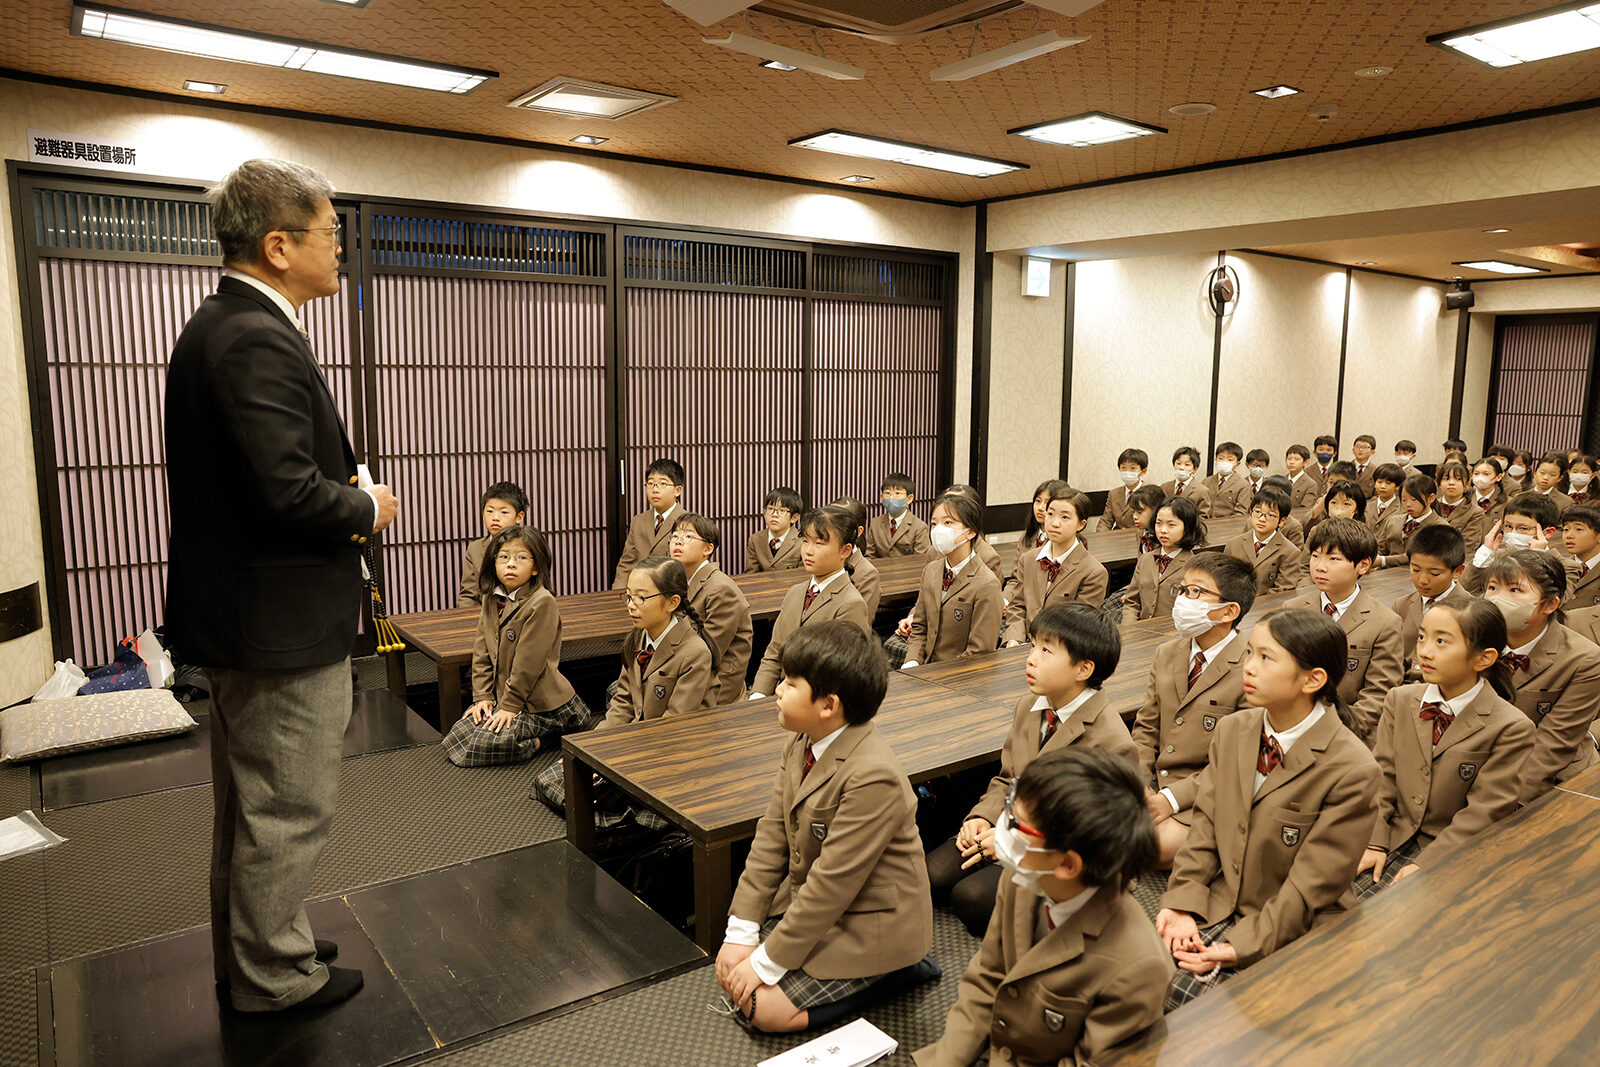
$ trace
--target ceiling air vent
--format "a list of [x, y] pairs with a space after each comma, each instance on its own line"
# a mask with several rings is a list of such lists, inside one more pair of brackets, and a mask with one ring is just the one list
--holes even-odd
[[575, 117], [617, 120], [652, 108], [676, 101], [676, 97], [645, 91], [566, 78], [556, 78], [511, 101], [509, 107]]

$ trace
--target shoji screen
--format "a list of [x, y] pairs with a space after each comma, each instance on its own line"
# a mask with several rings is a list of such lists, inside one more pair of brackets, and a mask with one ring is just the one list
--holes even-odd
[[[36, 444], [55, 477], [46, 487], [46, 536], [55, 555], [58, 645], [82, 665], [108, 662], [117, 640], [162, 623], [169, 532], [163, 430], [164, 385], [170, 348], [193, 310], [215, 287], [220, 275], [205, 202], [101, 191], [89, 184], [56, 183], [56, 187], [30, 189], [34, 224], [29, 235], [37, 259], [38, 363], [35, 385], [50, 433]], [[353, 421], [350, 298], [342, 297], [308, 303], [304, 315], [320, 363], [347, 421]], [[215, 510], [215, 500], [195, 500], [185, 505]]]
[[651, 461], [662, 456], [676, 459], [686, 467], [685, 508], [711, 517], [724, 533], [718, 563], [727, 573], [743, 572], [745, 540], [763, 524], [762, 499], [775, 486], [802, 488], [802, 382], [805, 315], [803, 250], [779, 247], [730, 244], [633, 233], [625, 235], [625, 285], [622, 363], [626, 513], [644, 510], [643, 472]]
[[372, 347], [376, 388], [375, 433], [380, 475], [391, 481], [402, 501], [401, 516], [382, 544], [386, 589], [395, 613], [423, 611], [454, 606], [465, 544], [482, 534], [479, 496], [491, 483], [510, 479], [530, 497], [529, 522], [547, 534], [553, 557], [552, 587], [559, 594], [596, 590], [607, 585], [605, 499], [607, 234], [600, 230], [555, 228], [509, 221], [412, 217], [378, 213], [372, 216]]
[[1588, 315], [1503, 317], [1498, 321], [1495, 354], [1494, 405], [1490, 425], [1490, 439], [1535, 453], [1584, 447], [1585, 418], [1597, 348], [1597, 315]]
[[814, 258], [812, 329], [811, 447], [814, 493], [818, 501], [853, 495], [874, 509], [882, 476], [895, 471], [910, 475], [917, 487], [916, 513], [927, 520], [940, 485], [943, 436], [951, 430], [944, 422], [944, 267], [938, 264], [818, 253]]

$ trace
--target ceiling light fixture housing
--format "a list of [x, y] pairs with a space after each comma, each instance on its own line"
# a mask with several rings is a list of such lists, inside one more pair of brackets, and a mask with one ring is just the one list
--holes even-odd
[[791, 72], [799, 69], [796, 66], [776, 60], [766, 60], [758, 63], [759, 67], [776, 70], [782, 72]]
[[1390, 66], [1375, 65], [1361, 68], [1356, 70], [1354, 74], [1359, 77], [1368, 78], [1373, 78], [1385, 76], [1393, 72], [1394, 68]]
[[865, 69], [770, 42], [745, 34], [731, 33], [725, 38], [702, 38], [702, 42], [771, 61], [776, 61], [803, 70], [837, 80], [849, 81], [865, 79], [867, 73]]
[[1501, 234], [1510, 232], [1510, 228], [1488, 228], [1481, 231], [1486, 234]]
[[508, 107], [545, 112], [573, 117], [616, 120], [677, 101], [676, 97], [645, 91], [567, 78], [558, 77], [509, 102]]
[[835, 129], [831, 129], [789, 141], [789, 145], [850, 156], [888, 161], [981, 178], [1028, 169], [1027, 164], [949, 151], [929, 146]]
[[1491, 259], [1483, 260], [1454, 262], [1453, 265], [1507, 275], [1527, 275], [1549, 273], [1548, 268], [1543, 268], [1511, 263], [1504, 261]]
[[1073, 147], [1087, 147], [1167, 133], [1165, 128], [1141, 123], [1102, 112], [1094, 111], [1087, 113], [1011, 129], [1009, 134], [1047, 143]]
[[227, 88], [227, 84], [186, 79], [183, 84], [183, 88], [187, 91], [204, 93], [216, 95], [221, 95], [225, 93]]
[[1575, 53], [1600, 47], [1600, 3], [1586, 2], [1567, 4], [1531, 14], [1499, 20], [1456, 31], [1428, 36], [1427, 42], [1491, 68], [1501, 68]]
[[454, 94], [467, 94], [498, 74], [493, 71], [429, 63], [402, 57], [347, 49], [91, 4], [75, 4], [72, 10], [71, 34], [188, 55], [312, 72]]
[[575, 136], [570, 139], [573, 143], [590, 146], [602, 144], [607, 142], [610, 138], [584, 134]]
[[853, 174], [842, 177], [840, 180], [847, 183], [860, 184], [873, 181], [875, 177], [858, 174]]
[[1281, 84], [1250, 91], [1252, 95], [1268, 99], [1275, 99], [1298, 94], [1302, 91], [1290, 85]]
[[1090, 40], [1088, 36], [1063, 37], [1053, 30], [934, 69], [929, 74], [930, 80], [938, 82], [963, 81]]

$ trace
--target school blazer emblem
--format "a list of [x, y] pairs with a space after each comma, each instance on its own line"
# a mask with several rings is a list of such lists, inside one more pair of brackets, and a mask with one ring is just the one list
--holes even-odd
[[1546, 701], [1544, 702], [1538, 702], [1536, 706], [1536, 711], [1538, 715], [1542, 717], [1548, 714], [1553, 709], [1553, 701]]
[[960, 622], [964, 620], [964, 610], [956, 607], [953, 611], [953, 616], [955, 621]]
[[665, 685], [658, 684], [654, 686], [654, 694], [657, 700], [661, 700], [666, 698], [666, 689]]
[[1347, 660], [1347, 671], [1353, 672], [1357, 670], [1359, 665], [1359, 659], [1352, 657]]
[[1300, 838], [1300, 828], [1292, 826], [1283, 826], [1281, 830], [1281, 839], [1286, 846], [1292, 847], [1296, 845]]
[[1468, 783], [1474, 779], [1478, 768], [1477, 764], [1464, 762], [1458, 766], [1458, 774], [1461, 780]]
[[828, 832], [828, 828], [823, 822], [811, 822], [810, 827], [812, 836], [819, 842], [825, 841]]
[[1044, 1026], [1052, 1033], [1057, 1033], [1061, 1031], [1064, 1025], [1065, 1017], [1062, 1013], [1046, 1008], [1042, 1010]]
[[505, 633], [505, 637], [507, 641], [515, 641], [515, 630], [508, 628]]
[[1218, 717], [1213, 715], [1205, 715], [1203, 718], [1203, 729], [1208, 732], [1214, 731], [1218, 721]]

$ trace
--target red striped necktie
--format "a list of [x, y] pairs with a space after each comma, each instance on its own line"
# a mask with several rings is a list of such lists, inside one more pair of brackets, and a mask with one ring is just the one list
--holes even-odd
[[769, 539], [769, 550], [774, 556], [777, 553], [782, 542], [777, 539]]
[[812, 583], [808, 587], [804, 600], [803, 611], [808, 611], [812, 606], [820, 591], [816, 584]]
[[1059, 717], [1054, 709], [1047, 707], [1043, 710], [1044, 727], [1041, 742], [1041, 748], [1051, 740], [1059, 726]]
[[1434, 702], [1422, 702], [1418, 718], [1425, 720], [1432, 720], [1432, 744], [1437, 747], [1446, 731], [1455, 718], [1454, 714], [1444, 709], [1441, 704]]
[[1165, 554], [1157, 553], [1154, 558], [1159, 574], [1164, 576], [1174, 557]]
[[1511, 670], [1521, 670], [1527, 673], [1531, 667], [1531, 656], [1508, 651], [1501, 655], [1500, 660]]
[[663, 517], [661, 513], [656, 513], [654, 517], [654, 532], [658, 534], [663, 521]]
[[1284, 756], [1282, 749], [1277, 740], [1263, 731], [1261, 738], [1257, 766], [1257, 773], [1266, 775], [1282, 763]]
[[642, 675], [645, 672], [655, 653], [655, 649], [648, 647], [640, 649], [636, 656], [636, 661]]
[[1188, 677], [1188, 689], [1192, 690], [1203, 672], [1205, 665], [1205, 656], [1203, 651], [1197, 651], [1194, 657]]
[[811, 744], [809, 742], [805, 745], [802, 766], [802, 782], [814, 766], [816, 761]]
[[943, 569], [942, 592], [948, 592], [955, 578], [955, 572], [947, 566]]
[[1053, 584], [1058, 578], [1062, 564], [1059, 562], [1048, 558], [1039, 561], [1042, 569], [1045, 572], [1048, 582]]

